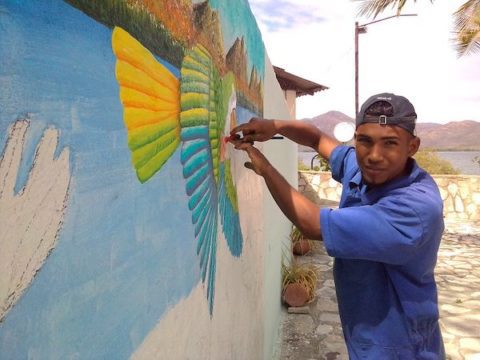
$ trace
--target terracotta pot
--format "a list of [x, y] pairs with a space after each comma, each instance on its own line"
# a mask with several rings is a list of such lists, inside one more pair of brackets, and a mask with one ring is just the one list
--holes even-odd
[[283, 293], [283, 301], [287, 304], [292, 307], [299, 307], [304, 305], [308, 302], [309, 296], [308, 291], [303, 285], [296, 283], [291, 283], [286, 286]]
[[309, 240], [303, 239], [295, 242], [292, 248], [293, 254], [298, 255], [304, 255], [311, 251], [311, 246]]

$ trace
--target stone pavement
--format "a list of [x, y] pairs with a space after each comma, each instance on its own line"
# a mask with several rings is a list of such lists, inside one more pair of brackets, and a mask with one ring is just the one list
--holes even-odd
[[[480, 224], [447, 222], [439, 253], [436, 274], [439, 294], [440, 314], [440, 322], [448, 360], [480, 360]], [[319, 359], [323, 360], [348, 359], [341, 328], [337, 307], [332, 271], [333, 259], [326, 254], [322, 245], [318, 244], [313, 252], [303, 257], [297, 257], [298, 262], [314, 264], [318, 271], [318, 280], [315, 300], [304, 308], [297, 308], [295, 313], [286, 311], [282, 325], [282, 339], [279, 360], [306, 360]]]

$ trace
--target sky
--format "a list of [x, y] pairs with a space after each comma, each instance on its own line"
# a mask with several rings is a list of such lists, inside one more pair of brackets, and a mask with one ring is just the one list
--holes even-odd
[[[415, 106], [419, 122], [447, 123], [451, 121], [472, 120], [480, 121], [480, 52], [459, 58], [453, 46], [453, 13], [466, 0], [436, 0], [433, 4], [426, 0], [414, 2], [409, 0], [401, 14], [416, 14], [416, 16], [404, 16], [385, 20], [367, 26], [367, 33], [359, 35], [359, 106], [371, 95], [383, 92], [391, 92], [407, 97]], [[347, 0], [249, 0], [250, 6], [257, 20], [268, 55], [272, 64], [296, 75], [329, 87], [328, 90], [318, 92], [313, 96], [304, 96], [297, 98], [297, 119], [310, 118], [332, 110], [340, 111], [353, 118], [355, 111], [355, 88], [354, 35], [355, 21], [362, 25], [375, 19], [358, 17], [358, 2]], [[379, 14], [376, 20], [396, 14], [393, 9]]]

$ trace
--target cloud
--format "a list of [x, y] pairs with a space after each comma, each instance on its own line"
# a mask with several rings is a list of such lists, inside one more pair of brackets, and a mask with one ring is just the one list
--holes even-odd
[[268, 31], [274, 32], [285, 29], [291, 29], [301, 25], [313, 23], [323, 22], [326, 20], [321, 11], [321, 7], [310, 1], [309, 4], [302, 4], [297, 1], [283, 0], [256, 0], [250, 2], [251, 7], [257, 19], [266, 29]]
[[[425, 121], [445, 122], [465, 118], [480, 120], [480, 107], [478, 99], [478, 84], [480, 80], [480, 53], [459, 59], [455, 53], [451, 42], [453, 22], [452, 14], [465, 0], [453, 0], [446, 2], [412, 2], [405, 10], [405, 14], [417, 13], [416, 17], [389, 18], [388, 20], [368, 25], [368, 32], [359, 37], [359, 104], [372, 94], [385, 91], [390, 91], [411, 97]], [[273, 64], [297, 75], [330, 87], [325, 91], [321, 91], [312, 96], [304, 96], [297, 99], [297, 118], [313, 117], [331, 110], [341, 111], [350, 116], [355, 113], [354, 88], [354, 25], [357, 20], [361, 24], [370, 23], [372, 19], [357, 17], [358, 4], [350, 0], [311, 0], [248, 0], [260, 27], [269, 58]], [[392, 14], [387, 12], [377, 17], [383, 20]]]

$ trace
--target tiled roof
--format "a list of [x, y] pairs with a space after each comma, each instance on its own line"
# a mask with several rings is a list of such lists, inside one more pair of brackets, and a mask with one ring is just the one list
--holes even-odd
[[314, 95], [315, 92], [324, 90], [328, 89], [328, 87], [314, 82], [300, 77], [290, 73], [279, 67], [273, 66], [277, 79], [280, 85], [283, 90], [292, 90], [296, 91], [296, 96], [299, 97], [305, 95]]

